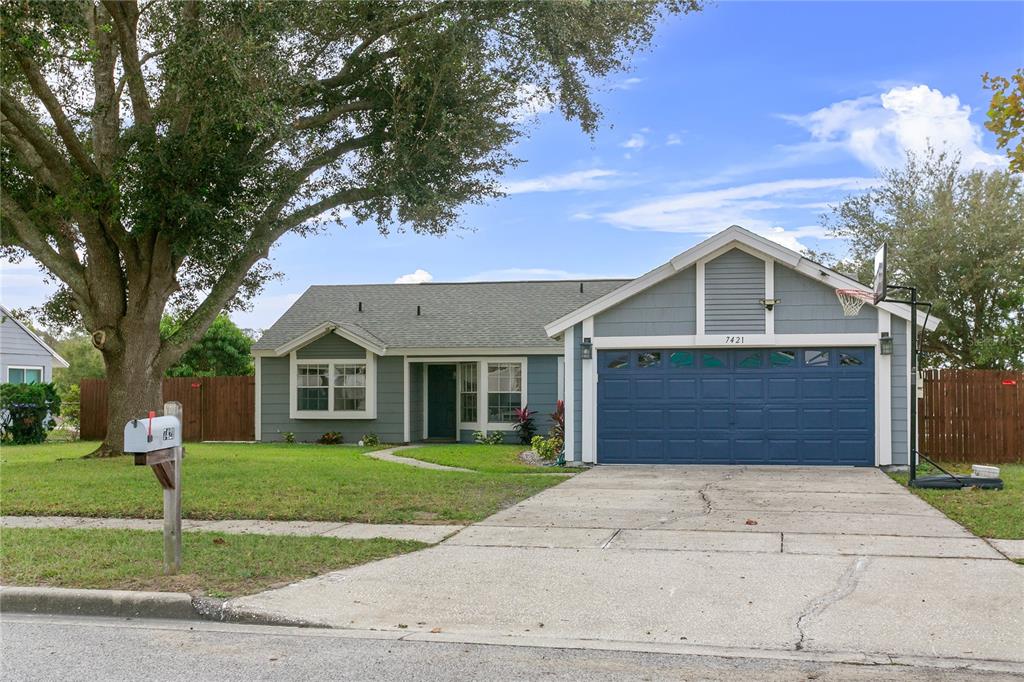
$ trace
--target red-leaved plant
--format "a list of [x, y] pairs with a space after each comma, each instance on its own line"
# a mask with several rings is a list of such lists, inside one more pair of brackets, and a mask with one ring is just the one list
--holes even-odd
[[528, 409], [528, 405], [524, 405], [523, 407], [515, 409], [516, 422], [512, 427], [519, 435], [522, 444], [530, 444], [532, 440], [533, 436], [536, 432], [536, 428], [533, 419], [533, 415], [537, 413]]

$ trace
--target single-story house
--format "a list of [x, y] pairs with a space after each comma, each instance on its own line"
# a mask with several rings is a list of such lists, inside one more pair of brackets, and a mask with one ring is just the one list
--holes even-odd
[[272, 441], [291, 431], [298, 440], [314, 440], [326, 431], [338, 431], [351, 443], [372, 432], [387, 443], [433, 440], [471, 441], [475, 431], [502, 431], [513, 441], [514, 408], [526, 405], [537, 411], [542, 434], [559, 399], [565, 399], [566, 459], [586, 463], [775, 464], [880, 466], [907, 463], [909, 394], [908, 306], [897, 303], [865, 304], [856, 316], [845, 316], [834, 290], [867, 287], [798, 253], [734, 225], [634, 280], [602, 280], [313, 286], [256, 342], [256, 439]]
[[53, 366], [64, 368], [69, 366], [68, 362], [57, 353], [25, 325], [12, 316], [8, 309], [0, 305], [0, 383], [48, 383], [52, 381]]

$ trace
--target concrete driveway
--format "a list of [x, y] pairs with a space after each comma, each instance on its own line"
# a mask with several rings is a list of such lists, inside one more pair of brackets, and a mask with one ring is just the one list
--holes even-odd
[[595, 468], [465, 529], [442, 544], [423, 551], [330, 574], [232, 602], [235, 612], [297, 619], [334, 627], [408, 632], [407, 639], [506, 643], [888, 663], [892, 662], [957, 665], [1024, 673], [1024, 570], [876, 470], [842, 468], [631, 466]]

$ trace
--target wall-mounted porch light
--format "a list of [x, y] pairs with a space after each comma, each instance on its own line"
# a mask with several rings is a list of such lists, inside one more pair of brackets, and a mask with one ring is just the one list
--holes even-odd
[[580, 347], [581, 349], [581, 359], [592, 359], [593, 355], [593, 345], [590, 337], [584, 337]]
[[894, 340], [889, 332], [881, 332], [879, 346], [881, 355], [892, 355], [894, 350]]

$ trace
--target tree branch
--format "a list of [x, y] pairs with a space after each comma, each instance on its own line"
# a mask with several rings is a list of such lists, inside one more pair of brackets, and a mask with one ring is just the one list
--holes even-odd
[[314, 128], [330, 123], [348, 113], [359, 111], [368, 111], [374, 109], [374, 103], [369, 100], [361, 99], [337, 105], [321, 113], [296, 119], [292, 124], [292, 128], [296, 130], [306, 130]]
[[56, 276], [60, 278], [77, 295], [88, 298], [88, 289], [84, 275], [84, 269], [81, 265], [62, 256], [47, 242], [44, 234], [23, 209], [6, 194], [0, 194], [0, 206], [6, 222], [10, 225], [18, 239], [20, 246], [26, 250]]
[[39, 183], [56, 193], [60, 192], [61, 185], [36, 151], [25, 139], [14, 125], [4, 115], [0, 114], [0, 133], [6, 141], [13, 149], [16, 155], [29, 169]]
[[129, 93], [132, 102], [134, 119], [147, 129], [152, 123], [152, 110], [140, 59], [137, 38], [139, 11], [137, 4], [134, 0], [104, 0], [103, 5], [111, 16], [116, 27], [122, 62], [127, 80]]
[[66, 188], [72, 184], [72, 174], [70, 166], [60, 151], [41, 130], [32, 116], [10, 92], [5, 89], [0, 97], [0, 112], [20, 133], [25, 141], [39, 156], [61, 187]]
[[17, 50], [16, 57], [21, 69], [33, 91], [43, 104], [54, 123], [59, 136], [64, 143], [69, 153], [83, 171], [88, 175], [99, 176], [99, 171], [78, 136], [56, 97], [36, 63], [23, 50]]

